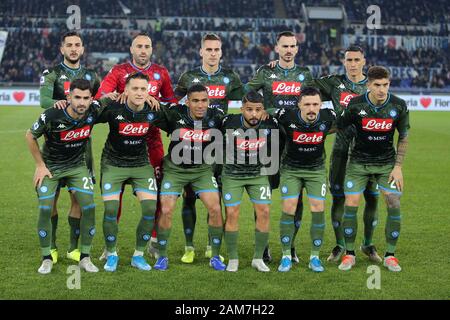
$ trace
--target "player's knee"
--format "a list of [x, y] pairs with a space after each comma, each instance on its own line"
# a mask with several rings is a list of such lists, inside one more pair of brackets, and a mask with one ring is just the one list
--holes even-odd
[[53, 211], [53, 207], [51, 203], [47, 202], [40, 202], [39, 205], [39, 212], [40, 216], [46, 218], [51, 219], [49, 218], [55, 216], [51, 214], [54, 212]]
[[221, 216], [221, 208], [220, 204], [216, 203], [208, 205], [208, 211], [211, 217], [212, 216]]
[[324, 211], [324, 201], [316, 201], [318, 202], [311, 203], [310, 206], [312, 212], [320, 212]]
[[161, 218], [164, 219], [171, 219], [173, 214], [174, 208], [174, 206], [170, 203], [162, 203], [161, 210]]
[[354, 207], [359, 205], [359, 195], [346, 195], [345, 200], [345, 205], [348, 206], [352, 206]]
[[295, 201], [289, 200], [285, 200], [282, 205], [284, 213], [285, 212], [291, 214], [295, 214], [295, 213], [297, 206], [297, 202]]
[[270, 210], [269, 206], [265, 206], [263, 207], [258, 209], [257, 212], [257, 220], [263, 224], [264, 224], [268, 223], [270, 214]]
[[92, 202], [92, 203], [86, 205], [82, 207], [81, 208], [81, 215], [85, 217], [94, 217], [95, 215], [95, 207], [96, 207], [95, 203]]
[[399, 194], [389, 193], [385, 195], [386, 203], [388, 207], [388, 208], [392, 208], [396, 209], [400, 208], [400, 196]]
[[78, 205], [74, 206], [72, 206], [69, 213], [69, 216], [75, 218], [79, 218], [77, 219], [81, 218], [82, 213], [81, 211], [81, 207]]
[[239, 213], [237, 210], [231, 212], [227, 210], [226, 221], [226, 228], [228, 231], [232, 231], [236, 230], [238, 225]]
[[156, 211], [157, 205], [156, 200], [147, 200], [149, 199], [140, 201], [142, 212], [142, 214], [146, 216], [150, 216], [150, 215], [154, 216]]

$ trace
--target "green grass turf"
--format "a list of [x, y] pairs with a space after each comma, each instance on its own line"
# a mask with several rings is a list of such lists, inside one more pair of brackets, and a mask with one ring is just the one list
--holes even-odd
[[[140, 208], [128, 186], [124, 198], [124, 214], [121, 221], [118, 246], [120, 258], [118, 271], [112, 275], [101, 270], [98, 274], [81, 273], [81, 290], [69, 290], [66, 285], [68, 276], [67, 269], [72, 263], [65, 259], [64, 253], [68, 246], [68, 193], [63, 191], [59, 204], [60, 216], [58, 231], [59, 260], [50, 275], [43, 276], [36, 273], [40, 263], [38, 239], [36, 228], [38, 210], [36, 196], [32, 184], [34, 164], [26, 146], [24, 135], [42, 110], [35, 107], [1, 107], [0, 112], [0, 166], [1, 170], [0, 219], [0, 299], [374, 299], [450, 299], [450, 240], [450, 180], [449, 173], [450, 147], [450, 112], [411, 112], [411, 125], [410, 142], [404, 170], [406, 188], [402, 201], [402, 231], [398, 246], [397, 255], [403, 268], [402, 273], [390, 273], [381, 266], [381, 290], [367, 289], [367, 267], [372, 264], [358, 251], [357, 266], [349, 272], [338, 271], [337, 265], [325, 263], [325, 273], [315, 274], [306, 268], [310, 249], [309, 238], [310, 212], [305, 210], [303, 223], [296, 242], [301, 262], [288, 273], [276, 272], [281, 253], [278, 240], [280, 207], [279, 190], [275, 191], [272, 209], [270, 245], [275, 259], [268, 274], [259, 273], [250, 267], [254, 241], [254, 226], [253, 211], [247, 198], [242, 204], [239, 242], [240, 270], [236, 273], [217, 272], [208, 267], [208, 260], [203, 257], [207, 237], [206, 214], [202, 204], [198, 203], [197, 228], [195, 238], [197, 257], [193, 265], [184, 265], [179, 260], [185, 248], [179, 206], [175, 215], [169, 251], [170, 269], [165, 272], [140, 272], [130, 266], [130, 258], [134, 249], [135, 229], [140, 217]], [[102, 223], [103, 207], [97, 184], [95, 198], [97, 206], [97, 232], [93, 246], [94, 263], [102, 270], [103, 264], [97, 260], [103, 249]], [[326, 228], [321, 260], [325, 260], [334, 245], [334, 236], [330, 221], [330, 195], [327, 195]], [[106, 125], [98, 125], [93, 132], [94, 154], [98, 170], [101, 151], [108, 130]], [[380, 204], [380, 222], [375, 232], [374, 240], [381, 254], [385, 249], [384, 230], [386, 214], [385, 204]], [[360, 208], [358, 244], [362, 238], [362, 221]], [[327, 141], [328, 154], [333, 139]], [[225, 247], [221, 250], [226, 257]]]

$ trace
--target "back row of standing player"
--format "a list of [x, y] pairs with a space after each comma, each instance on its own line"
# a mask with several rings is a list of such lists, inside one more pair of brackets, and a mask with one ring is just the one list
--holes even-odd
[[[80, 66], [80, 58], [84, 51], [80, 36], [67, 34], [62, 43], [61, 49], [65, 62], [43, 73], [41, 92], [42, 106], [46, 108], [64, 101], [71, 79], [83, 78], [91, 81], [98, 98], [112, 92], [123, 92], [127, 76], [138, 71], [149, 76], [149, 93], [160, 100], [167, 102], [176, 102], [185, 96], [189, 87], [196, 84], [205, 84], [208, 88], [209, 105], [227, 110], [229, 100], [240, 100], [245, 92], [261, 89], [264, 95], [264, 105], [266, 109], [297, 109], [301, 86], [311, 85], [320, 89], [323, 100], [330, 101], [335, 111], [340, 114], [353, 96], [364, 94], [367, 87], [367, 78], [363, 71], [365, 63], [363, 51], [358, 47], [350, 47], [345, 51], [344, 65], [347, 73], [343, 75], [335, 75], [313, 80], [308, 68], [296, 65], [294, 60], [299, 48], [294, 33], [284, 32], [278, 35], [275, 49], [279, 56], [279, 60], [275, 66], [262, 66], [252, 80], [244, 86], [235, 72], [219, 65], [222, 54], [220, 37], [211, 33], [203, 37], [200, 52], [202, 59], [202, 66], [184, 73], [180, 78], [174, 94], [171, 85], [170, 78], [166, 69], [150, 62], [152, 47], [150, 36], [142, 34], [134, 37], [131, 47], [132, 61], [114, 66], [100, 85], [96, 73]], [[346, 203], [344, 216], [344, 181], [349, 145], [355, 134], [354, 126], [348, 125], [345, 130], [338, 131], [331, 158], [330, 185], [333, 196], [332, 221], [336, 237], [336, 245], [329, 257], [328, 261], [339, 261], [343, 253], [347, 241], [347, 252], [339, 268], [348, 270], [354, 263], [354, 254], [352, 239], [356, 233], [356, 216], [353, 212], [358, 202]], [[301, 223], [302, 211], [301, 193], [292, 195], [287, 180], [281, 188], [286, 206], [280, 224], [283, 255], [279, 270], [286, 271], [290, 269], [291, 261], [299, 262], [294, 247], [295, 236]], [[372, 243], [372, 234], [377, 221], [377, 202], [378, 190], [377, 183], [370, 178], [370, 182], [358, 189], [356, 195], [365, 190], [366, 206], [364, 213], [364, 242], [361, 247], [371, 260], [378, 262], [382, 261]], [[187, 187], [183, 210], [183, 219], [186, 242], [185, 255], [181, 258], [184, 263], [192, 263], [195, 256], [193, 241], [196, 217], [195, 212], [195, 194]], [[148, 152], [157, 180], [160, 175], [163, 156], [162, 145], [159, 132], [155, 131], [153, 135], [148, 135]], [[398, 262], [393, 256], [395, 245], [399, 232], [399, 210], [397, 210], [394, 224], [386, 235], [391, 245], [386, 252], [385, 263], [392, 270], [399, 270]], [[323, 217], [313, 213], [313, 222], [311, 231], [313, 248], [309, 266], [316, 271], [324, 270], [319, 260], [315, 259], [322, 242], [321, 236], [313, 236], [315, 228], [321, 230]], [[233, 252], [237, 236], [235, 227], [225, 225], [225, 240]], [[226, 205], [232, 193], [224, 192], [227, 218], [235, 215], [236, 205]], [[237, 271], [237, 252], [232, 253], [228, 267], [228, 271]], [[72, 205], [69, 221], [79, 218], [80, 212], [79, 206]], [[387, 96], [378, 106], [374, 105], [374, 110], [394, 101], [402, 106], [402, 102]], [[68, 255], [76, 249], [76, 223], [74, 230]], [[264, 251], [264, 263], [272, 260], [267, 246]], [[257, 261], [255, 268], [262, 271], [268, 269]], [[277, 179], [272, 178], [270, 190], [278, 186]], [[212, 254], [209, 244], [205, 255], [216, 257], [218, 253]], [[324, 212], [316, 207], [311, 204], [312, 212]], [[299, 176], [300, 188], [307, 185]], [[308, 193], [310, 202], [314, 202], [314, 196]], [[401, 112], [393, 111], [396, 115], [390, 118], [397, 118]], [[57, 248], [52, 240], [52, 251]], [[225, 268], [217, 262], [218, 269]], [[256, 215], [260, 211], [255, 204]], [[354, 182], [348, 180], [347, 187]], [[377, 175], [367, 174], [373, 178]], [[293, 172], [285, 174], [293, 176]], [[343, 228], [345, 223], [350, 226]], [[390, 132], [396, 129], [392, 126]], [[392, 201], [394, 207], [398, 205]]]

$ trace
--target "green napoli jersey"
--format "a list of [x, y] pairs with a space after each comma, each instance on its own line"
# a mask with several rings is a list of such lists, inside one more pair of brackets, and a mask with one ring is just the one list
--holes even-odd
[[151, 111], [146, 103], [143, 109], [137, 112], [134, 111], [125, 104], [114, 102], [105, 110], [97, 120], [97, 123], [108, 123], [109, 127], [109, 133], [103, 149], [101, 163], [117, 167], [137, 167], [149, 165], [147, 149], [146, 137], [151, 129], [149, 122]]
[[245, 85], [245, 91], [256, 90], [254, 91], [262, 90], [264, 98], [264, 105], [266, 109], [277, 108], [297, 108], [298, 98], [301, 91], [301, 87], [307, 85], [312, 79], [310, 71], [307, 67], [301, 67], [297, 65], [290, 69], [283, 69], [278, 63], [274, 69], [266, 65], [261, 66], [252, 80]]
[[238, 74], [231, 69], [220, 66], [217, 72], [213, 74], [206, 73], [201, 66], [186, 72], [181, 75], [175, 90], [176, 97], [184, 97], [189, 89], [192, 85], [201, 84], [207, 87], [208, 91], [209, 103], [210, 107], [220, 107], [226, 114], [228, 111], [228, 102], [231, 100], [241, 100], [244, 93], [243, 89], [243, 85]]
[[91, 134], [93, 126], [107, 104], [111, 101], [103, 98], [100, 102], [94, 101], [90, 106], [84, 117], [80, 119], [74, 119], [67, 113], [66, 109], [62, 109], [50, 108], [44, 111], [33, 125], [30, 130], [34, 138], [38, 138], [44, 135], [45, 141], [42, 147], [42, 153], [43, 159], [47, 167], [50, 171], [57, 170], [63, 170], [80, 166], [86, 166], [85, 155], [85, 148]]
[[65, 100], [67, 95], [69, 94], [71, 81], [78, 79], [85, 79], [90, 81], [94, 97], [100, 85], [100, 79], [95, 71], [86, 68], [82, 66], [76, 69], [72, 69], [61, 62], [61, 63], [49, 69], [44, 70], [40, 80], [40, 103], [41, 107], [46, 109], [52, 107], [57, 100]]
[[406, 136], [410, 127], [409, 122], [409, 112], [405, 101], [394, 95], [390, 94], [384, 104], [377, 106], [373, 105], [369, 100], [367, 92], [366, 94], [353, 98], [338, 120], [338, 128], [342, 129], [350, 125], [354, 125], [356, 129], [355, 141], [352, 147], [350, 155], [350, 161], [357, 163], [371, 165], [379, 165], [394, 164], [396, 153], [393, 144], [395, 129], [397, 129], [401, 137]]
[[347, 107], [351, 99], [356, 96], [366, 93], [367, 89], [367, 77], [363, 80], [357, 83], [350, 81], [346, 75], [342, 74], [343, 75], [331, 75], [315, 79], [311, 83], [311, 85], [319, 89], [321, 93], [322, 99], [324, 101], [331, 101], [334, 109], [337, 114], [341, 114], [343, 110]]
[[274, 113], [279, 122], [279, 126], [285, 131], [286, 139], [286, 145], [282, 159], [282, 165], [291, 168], [311, 169], [312, 170], [324, 168], [325, 158], [325, 153], [324, 146], [326, 137], [331, 129], [334, 129], [336, 124], [336, 115], [334, 111], [330, 109], [321, 109], [315, 122], [311, 123], [307, 123], [301, 117], [300, 109], [279, 109]]
[[260, 176], [264, 172], [263, 168], [268, 165], [271, 155], [271, 150], [272, 142], [276, 147], [278, 152], [278, 141], [271, 141], [275, 128], [278, 134], [278, 122], [275, 118], [271, 117], [264, 121], [260, 121], [258, 125], [248, 129], [244, 124], [244, 120], [242, 114], [230, 114], [225, 117], [222, 123], [222, 130], [225, 140], [225, 160], [223, 168], [225, 175], [231, 176], [237, 178], [244, 178]]
[[208, 153], [207, 147], [212, 143], [217, 144], [221, 149], [223, 142], [222, 135], [219, 129], [224, 115], [223, 110], [217, 107], [213, 107], [209, 106], [202, 120], [194, 120], [191, 116], [189, 108], [185, 105], [174, 105], [170, 106], [162, 105], [161, 110], [152, 112], [149, 118], [151, 124], [167, 132], [171, 137], [167, 156], [172, 164], [185, 168], [209, 168], [215, 160], [216, 155], [214, 152]]

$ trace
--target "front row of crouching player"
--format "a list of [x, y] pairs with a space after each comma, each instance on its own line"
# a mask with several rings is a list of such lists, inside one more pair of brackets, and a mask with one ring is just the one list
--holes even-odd
[[[146, 104], [148, 77], [138, 72], [128, 77], [125, 91], [127, 99], [124, 104], [115, 101], [117, 94], [110, 94], [97, 102], [93, 100], [89, 82], [83, 79], [72, 81], [67, 106], [63, 109], [47, 109], [26, 133], [28, 145], [36, 163], [34, 182], [39, 202], [38, 233], [43, 261], [37, 272], [44, 274], [51, 272], [53, 265], [50, 242], [52, 230], [50, 220], [55, 195], [64, 184], [77, 199], [82, 209], [81, 226], [80, 267], [88, 272], [98, 272], [89, 255], [92, 241], [95, 231], [95, 205], [93, 199], [93, 186], [84, 157], [86, 145], [95, 123], [108, 123], [110, 131], [101, 158], [101, 187], [104, 204], [103, 230], [107, 257], [104, 269], [111, 272], [117, 270], [119, 259], [116, 248], [118, 235], [117, 216], [120, 191], [124, 183], [131, 183], [142, 208], [142, 216], [136, 231], [136, 243], [131, 265], [141, 270], [152, 270], [143, 255], [156, 219], [159, 255], [153, 268], [166, 271], [169, 266], [168, 250], [173, 216], [177, 200], [185, 186], [189, 184], [208, 210], [208, 232], [211, 239], [212, 255], [209, 264], [214, 270], [236, 272], [239, 268], [238, 242], [239, 232], [238, 222], [242, 197], [245, 188], [255, 209], [255, 248], [251, 266], [261, 272], [271, 271], [262, 258], [269, 239], [269, 227], [272, 190], [269, 177], [280, 172], [281, 212], [279, 224], [282, 255], [278, 271], [287, 273], [292, 267], [291, 247], [294, 231], [294, 216], [300, 192], [305, 188], [311, 212], [309, 268], [315, 272], [323, 272], [324, 268], [319, 255], [323, 241], [325, 226], [325, 201], [327, 190], [324, 143], [327, 135], [352, 126], [355, 131], [345, 178], [345, 211], [342, 223], [344, 229], [346, 252], [339, 266], [339, 270], [350, 270], [355, 264], [355, 243], [359, 200], [369, 179], [375, 179], [386, 200], [388, 216], [385, 229], [387, 246], [383, 264], [391, 271], [401, 271], [399, 260], [394, 256], [401, 225], [400, 198], [403, 188], [402, 164], [406, 153], [409, 124], [409, 115], [405, 102], [389, 92], [389, 73], [384, 67], [371, 67], [368, 73], [368, 92], [351, 100], [347, 108], [339, 116], [331, 109], [323, 108], [320, 93], [315, 87], [304, 87], [299, 96], [297, 108], [263, 110], [263, 96], [252, 90], [244, 96], [240, 114], [225, 115], [221, 109], [209, 107], [207, 87], [195, 85], [188, 89], [186, 105], [150, 106]], [[164, 177], [159, 189], [153, 175], [153, 170], [148, 160], [145, 140], [157, 127], [171, 135], [169, 150], [164, 161]], [[224, 264], [219, 254], [223, 238], [228, 254], [228, 265]], [[220, 192], [214, 173], [222, 163], [222, 186]], [[161, 201], [161, 217], [155, 219], [156, 201], [158, 193]], [[36, 139], [45, 135], [45, 142], [41, 153]], [[399, 133], [397, 152], [393, 145], [395, 128]], [[225, 208], [226, 218], [223, 222], [220, 197]]]

